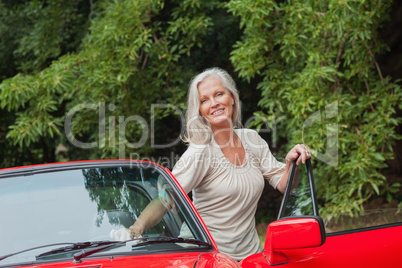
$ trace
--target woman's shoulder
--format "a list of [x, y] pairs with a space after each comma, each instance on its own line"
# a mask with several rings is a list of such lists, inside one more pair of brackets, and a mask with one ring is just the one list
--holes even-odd
[[261, 144], [263, 140], [257, 131], [253, 129], [249, 129], [244, 128], [240, 129], [237, 129], [235, 130], [238, 135], [242, 140], [243, 141], [250, 144]]
[[185, 152], [181, 156], [174, 166], [173, 171], [172, 171], [175, 176], [179, 173], [181, 173], [201, 168], [207, 168], [209, 165], [211, 157], [210, 149], [208, 145], [200, 145], [190, 144]]
[[211, 145], [209, 144], [198, 144], [190, 143], [187, 148], [185, 152], [183, 153], [182, 157], [192, 157], [196, 156], [209, 155], [211, 148], [210, 149]]
[[253, 129], [243, 128], [238, 128], [240, 129], [235, 129], [236, 134], [237, 133], [240, 133], [254, 135], [259, 135], [257, 131]]

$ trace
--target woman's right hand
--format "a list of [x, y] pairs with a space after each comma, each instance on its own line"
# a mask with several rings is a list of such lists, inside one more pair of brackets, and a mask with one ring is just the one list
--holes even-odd
[[136, 238], [141, 238], [145, 230], [154, 226], [159, 223], [165, 214], [166, 214], [167, 210], [164, 205], [160, 202], [159, 195], [152, 200], [142, 212], [137, 219], [134, 224], [129, 227], [128, 230], [131, 239]]
[[142, 233], [144, 232], [144, 228], [141, 223], [137, 220], [134, 224], [129, 227], [128, 230], [130, 234], [130, 238], [132, 239], [134, 238], [138, 238], [142, 237]]

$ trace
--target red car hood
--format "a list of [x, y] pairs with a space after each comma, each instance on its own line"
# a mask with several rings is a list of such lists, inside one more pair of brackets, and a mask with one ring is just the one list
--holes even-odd
[[51, 267], [55, 268], [59, 267], [78, 268], [106, 268], [111, 267], [126, 268], [130, 267], [151, 268], [162, 268], [170, 267], [191, 268], [195, 267], [199, 268], [220, 266], [221, 267], [240, 267], [237, 261], [234, 260], [221, 253], [205, 253], [196, 252], [192, 253], [156, 254], [136, 256], [114, 257], [110, 258], [88, 259], [82, 261], [82, 263], [74, 264], [73, 261], [37, 265], [29, 266], [22, 266], [27, 267], [47, 268]]

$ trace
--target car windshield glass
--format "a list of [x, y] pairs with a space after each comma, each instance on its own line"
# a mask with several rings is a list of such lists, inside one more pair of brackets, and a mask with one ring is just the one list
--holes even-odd
[[[156, 237], [161, 236], [189, 238], [209, 242], [194, 217], [187, 204], [184, 203], [177, 193], [178, 189], [172, 182], [170, 177], [164, 172], [152, 165], [147, 166], [117, 167], [78, 169], [41, 173], [25, 176], [13, 177], [0, 179], [0, 212], [2, 216], [0, 222], [0, 256], [50, 244], [118, 240], [120, 236], [115, 234], [133, 224], [147, 205], [154, 199], [164, 198], [165, 203], [170, 208], [161, 221], [153, 227], [143, 233], [143, 237]], [[15, 263], [36, 261], [38, 256], [60, 246], [56, 246], [37, 249], [13, 256], [0, 261], [0, 266]], [[76, 251], [64, 253], [52, 254], [40, 258], [65, 258], [73, 255]], [[135, 251], [140, 249], [127, 247], [110, 247], [109, 251]], [[171, 249], [172, 245], [156, 245], [150, 244], [146, 250], [160, 249], [164, 246]], [[177, 249], [201, 246], [195, 243], [186, 245], [178, 244]]]

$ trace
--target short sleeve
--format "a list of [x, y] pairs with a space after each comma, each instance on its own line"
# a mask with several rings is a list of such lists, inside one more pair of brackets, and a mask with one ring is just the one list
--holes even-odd
[[257, 158], [257, 163], [262, 174], [264, 178], [269, 182], [272, 187], [276, 189], [276, 188], [280, 181], [285, 171], [286, 164], [280, 162], [275, 158], [271, 152], [267, 143], [256, 131], [252, 130], [247, 130], [246, 134], [246, 138], [247, 144], [250, 148], [253, 153]]
[[209, 149], [206, 145], [204, 148], [197, 148], [190, 145], [186, 151], [175, 165], [172, 171], [172, 173], [177, 180], [180, 184], [186, 193], [190, 192], [199, 185], [208, 173], [210, 164]]

